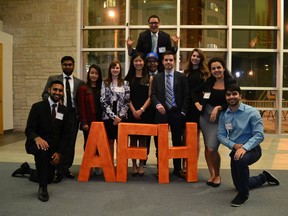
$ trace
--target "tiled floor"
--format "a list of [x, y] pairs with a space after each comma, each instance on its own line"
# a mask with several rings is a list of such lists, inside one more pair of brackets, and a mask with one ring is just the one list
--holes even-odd
[[[261, 144], [262, 148], [263, 154], [262, 158], [256, 163], [251, 166], [251, 169], [267, 169], [288, 170], [288, 138], [282, 138], [276, 137], [272, 135], [267, 135], [264, 142]], [[18, 132], [14, 134], [8, 133], [4, 135], [0, 135], [0, 162], [17, 162], [21, 163], [26, 161], [30, 163], [34, 162], [32, 155], [26, 154], [24, 146], [25, 141], [25, 137], [24, 133]], [[83, 136], [80, 130], [77, 138], [76, 149], [76, 153], [74, 163], [78, 165], [81, 164], [83, 153]], [[228, 155], [230, 151], [224, 146], [220, 146], [219, 150], [222, 158], [221, 165], [221, 169], [229, 169], [229, 161], [230, 159]], [[198, 165], [199, 168], [206, 168], [206, 163], [204, 157], [203, 150], [204, 150], [202, 137], [199, 143], [201, 143], [201, 147]], [[147, 164], [149, 166], [155, 166], [156, 164], [155, 151], [154, 144], [151, 143], [151, 150]], [[170, 167], [172, 167], [172, 160], [170, 160]]]

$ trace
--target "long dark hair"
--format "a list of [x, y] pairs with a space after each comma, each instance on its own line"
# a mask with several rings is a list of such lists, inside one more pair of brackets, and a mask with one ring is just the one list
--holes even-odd
[[189, 58], [185, 67], [184, 72], [184, 73], [187, 77], [191, 72], [193, 68], [193, 65], [191, 61], [191, 58], [194, 52], [198, 52], [199, 56], [200, 56], [200, 60], [199, 67], [201, 74], [201, 79], [202, 77], [205, 81], [210, 76], [210, 72], [207, 65], [206, 56], [202, 50], [198, 48], [194, 48], [191, 53], [190, 52]]
[[143, 53], [137, 52], [131, 57], [130, 64], [128, 72], [125, 78], [125, 80], [129, 81], [129, 83], [133, 83], [135, 80], [136, 74], [136, 70], [133, 63], [136, 58], [139, 57], [143, 60], [144, 64], [143, 68], [142, 69], [142, 77], [140, 83], [142, 85], [147, 85], [145, 84], [149, 83], [149, 75], [147, 69], [147, 67], [145, 61], [145, 55]]
[[111, 62], [108, 69], [108, 77], [104, 82], [105, 85], [110, 87], [110, 85], [112, 82], [112, 78], [111, 69], [118, 65], [119, 63], [120, 71], [120, 72], [117, 79], [118, 81], [118, 85], [119, 87], [123, 85], [124, 83], [124, 79], [122, 77], [122, 67], [120, 61], [116, 60], [112, 62]]
[[90, 91], [91, 90], [92, 90], [90, 75], [91, 69], [93, 68], [97, 71], [99, 76], [97, 81], [96, 82], [96, 88], [97, 92], [101, 90], [102, 78], [102, 72], [100, 66], [96, 65], [97, 64], [92, 64], [89, 68], [87, 75], [87, 78], [86, 85]]

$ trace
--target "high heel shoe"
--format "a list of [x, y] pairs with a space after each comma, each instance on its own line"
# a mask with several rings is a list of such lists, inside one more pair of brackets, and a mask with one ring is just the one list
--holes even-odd
[[131, 175], [132, 177], [136, 177], [138, 174], [138, 172], [132, 172]]

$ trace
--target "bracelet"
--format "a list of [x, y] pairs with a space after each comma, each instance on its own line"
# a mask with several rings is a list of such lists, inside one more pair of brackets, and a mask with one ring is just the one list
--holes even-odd
[[145, 112], [145, 109], [142, 107], [140, 108], [142, 112]]

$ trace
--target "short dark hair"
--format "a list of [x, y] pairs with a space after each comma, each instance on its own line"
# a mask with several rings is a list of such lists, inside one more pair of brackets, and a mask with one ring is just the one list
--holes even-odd
[[74, 65], [75, 62], [74, 58], [71, 56], [64, 56], [63, 58], [62, 56], [61, 63], [62, 65], [64, 61], [72, 61]]
[[168, 50], [164, 52], [162, 56], [162, 60], [163, 60], [165, 55], [172, 55], [175, 61], [175, 56], [174, 52], [170, 51], [172, 50]]
[[151, 18], [157, 18], [160, 23], [160, 18], [156, 15], [151, 15], [148, 19], [148, 24]]
[[232, 91], [237, 91], [240, 95], [241, 93], [241, 89], [239, 85], [234, 83], [235, 84], [228, 84], [226, 88], [225, 87], [225, 92], [229, 91], [234, 92]]
[[50, 83], [50, 87], [51, 89], [54, 84], [59, 84], [63, 86], [64, 88], [64, 85], [62, 81], [58, 80], [54, 80]]

